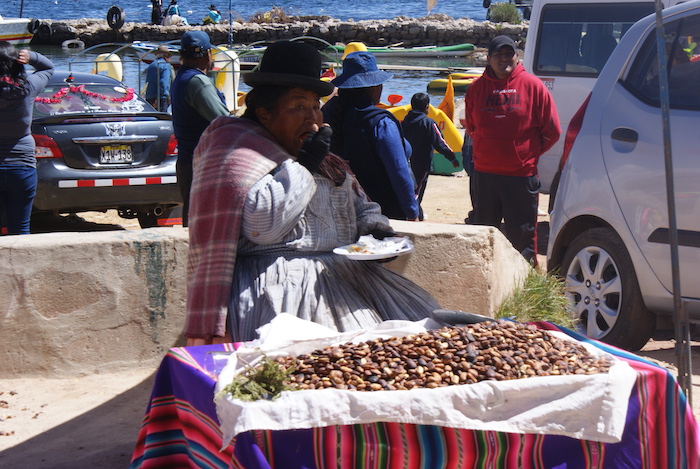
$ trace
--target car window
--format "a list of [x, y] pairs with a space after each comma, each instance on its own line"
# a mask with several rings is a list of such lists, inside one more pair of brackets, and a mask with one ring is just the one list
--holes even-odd
[[59, 84], [50, 84], [35, 98], [34, 115], [35, 119], [52, 116], [84, 113], [96, 114], [106, 113], [141, 112], [150, 107], [133, 89], [124, 87], [120, 84], [116, 85], [110, 84], [75, 84], [61, 83]]
[[[700, 14], [664, 24], [664, 28], [667, 57], [667, 67], [669, 87], [669, 101], [670, 107], [678, 109], [700, 109], [700, 49], [696, 42], [700, 35]], [[644, 43], [631, 68], [625, 84], [631, 91], [650, 104], [660, 106], [659, 78], [659, 70], [656, 37], [656, 32], [652, 30]]]
[[620, 39], [632, 25], [641, 18], [654, 12], [654, 3], [618, 3], [608, 4], [549, 5], [542, 10], [539, 44], [539, 48], [535, 53], [534, 73], [562, 76], [597, 76]]

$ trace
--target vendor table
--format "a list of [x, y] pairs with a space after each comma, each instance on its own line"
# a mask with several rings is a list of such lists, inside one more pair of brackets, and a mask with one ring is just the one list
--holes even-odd
[[447, 468], [592, 468], [629, 469], [700, 468], [700, 429], [675, 379], [667, 370], [639, 357], [547, 323], [537, 323], [540, 328], [563, 331], [578, 340], [587, 342], [628, 362], [637, 373], [637, 381], [631, 393], [623, 436], [619, 443], [604, 443], [554, 435], [524, 434], [457, 429], [436, 426], [393, 423], [358, 424], [283, 431], [253, 431], [241, 434], [221, 451], [222, 439], [213, 399], [222, 353], [233, 351], [234, 344], [203, 346], [171, 349], [158, 369], [151, 397], [132, 458], [131, 468], [166, 468], [195, 467], [259, 469], [268, 468], [352, 468], [361, 469], [382, 468], [432, 469]]

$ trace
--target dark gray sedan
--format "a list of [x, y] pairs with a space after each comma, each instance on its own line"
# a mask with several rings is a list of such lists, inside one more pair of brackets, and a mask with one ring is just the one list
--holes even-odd
[[38, 185], [34, 205], [34, 212], [70, 213], [116, 209], [123, 218], [138, 218], [141, 227], [150, 227], [181, 223], [177, 215], [181, 202], [176, 175], [177, 143], [173, 134], [172, 119], [169, 114], [157, 111], [132, 89], [109, 77], [93, 74], [57, 71], [35, 102], [32, 130], [36, 143]]

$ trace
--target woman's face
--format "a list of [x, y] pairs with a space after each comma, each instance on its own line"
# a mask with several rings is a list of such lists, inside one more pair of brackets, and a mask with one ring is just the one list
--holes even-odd
[[257, 116], [262, 125], [266, 128], [291, 155], [296, 157], [301, 149], [304, 140], [311, 131], [318, 131], [324, 119], [321, 112], [319, 95], [315, 92], [300, 88], [292, 88], [282, 97], [276, 109], [270, 112], [261, 108], [257, 110]]

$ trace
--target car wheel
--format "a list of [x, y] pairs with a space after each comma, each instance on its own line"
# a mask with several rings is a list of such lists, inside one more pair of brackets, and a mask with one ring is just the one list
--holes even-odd
[[567, 250], [562, 261], [561, 272], [564, 276], [567, 294], [579, 323], [580, 331], [587, 336], [627, 350], [634, 351], [641, 349], [653, 334], [656, 327], [656, 316], [645, 307], [641, 295], [633, 264], [624, 243], [614, 231], [608, 228], [594, 228], [583, 233], [576, 238]]

